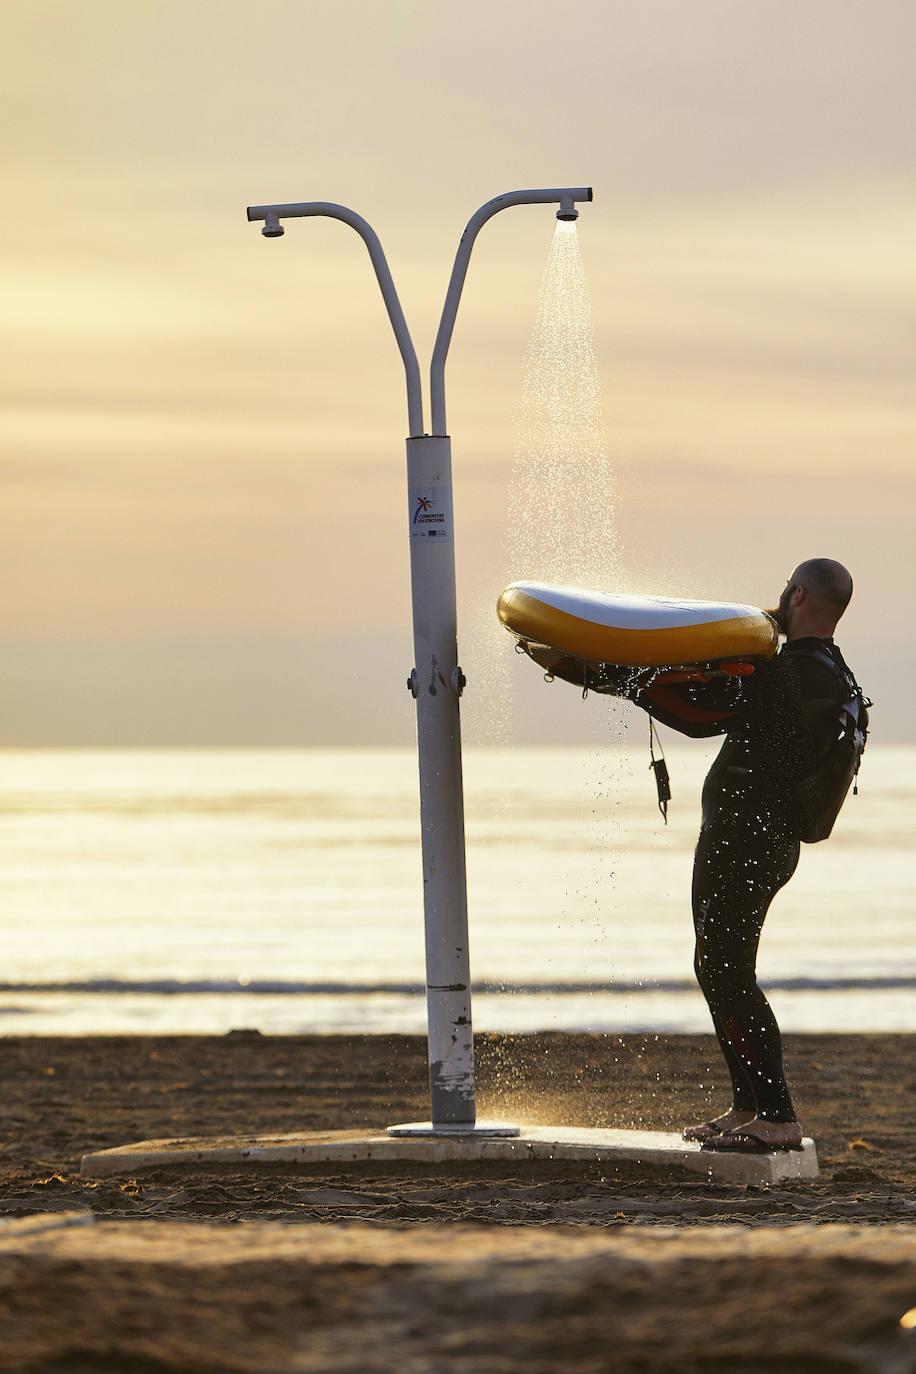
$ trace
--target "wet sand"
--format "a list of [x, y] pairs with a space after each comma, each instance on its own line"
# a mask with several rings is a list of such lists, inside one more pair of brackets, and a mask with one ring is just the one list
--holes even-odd
[[[716, 1184], [692, 1176], [652, 1175], [642, 1166], [529, 1163], [414, 1167], [370, 1164], [176, 1169], [100, 1182], [78, 1178], [81, 1153], [148, 1137], [371, 1127], [426, 1117], [425, 1042], [417, 1037], [266, 1037], [243, 1031], [220, 1037], [9, 1038], [0, 1043], [4, 1114], [0, 1165], [0, 1267], [0, 1368], [34, 1370], [381, 1370], [515, 1371], [763, 1368], [916, 1371], [916, 1337], [898, 1327], [900, 1315], [916, 1305], [916, 1036], [788, 1036], [789, 1074], [805, 1129], [817, 1142], [823, 1178], [765, 1188]], [[725, 1106], [723, 1075], [712, 1037], [553, 1035], [478, 1038], [480, 1114], [543, 1124], [675, 1129]], [[17, 1238], [19, 1229], [77, 1212], [96, 1223]]]

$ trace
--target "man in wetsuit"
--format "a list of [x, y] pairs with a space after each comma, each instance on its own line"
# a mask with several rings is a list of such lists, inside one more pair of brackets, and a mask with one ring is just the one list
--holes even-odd
[[765, 916], [775, 894], [792, 876], [799, 860], [798, 815], [792, 798], [835, 731], [836, 706], [845, 699], [840, 656], [831, 636], [852, 595], [852, 579], [843, 565], [828, 559], [810, 559], [794, 570], [773, 615], [787, 642], [775, 660], [747, 680], [739, 723], [730, 729], [704, 784], [702, 824], [695, 856], [692, 899], [696, 938], [695, 973], [709, 1007], [732, 1083], [732, 1106], [721, 1117], [684, 1130], [684, 1139], [701, 1141], [707, 1148], [752, 1151], [799, 1148], [803, 1136], [784, 1076], [781, 1037], [773, 1012], [756, 981], [757, 948]]

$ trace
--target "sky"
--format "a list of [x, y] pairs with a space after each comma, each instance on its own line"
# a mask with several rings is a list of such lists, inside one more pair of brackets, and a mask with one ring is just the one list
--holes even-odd
[[[524, 186], [594, 185], [577, 227], [589, 288], [615, 497], [622, 590], [774, 604], [790, 570], [807, 556], [834, 556], [850, 566], [858, 589], [837, 638], [872, 698], [875, 739], [916, 739], [909, 684], [916, 667], [914, 512], [916, 508], [916, 125], [913, 90], [916, 12], [909, 0], [697, 0], [613, 0], [338, 3], [33, 0], [6, 9], [0, 56], [7, 211], [0, 229], [0, 294], [5, 376], [0, 386], [0, 744], [17, 747], [410, 743], [413, 732], [404, 438], [408, 429], [403, 369], [362, 242], [340, 222], [304, 219], [270, 242], [244, 220], [246, 204], [315, 199], [346, 203], [369, 220], [383, 243], [425, 374], [458, 238], [471, 213], [494, 194]], [[506, 701], [494, 685], [493, 608], [501, 586], [527, 569], [506, 567], [506, 522], [524, 355], [555, 220], [549, 207], [519, 207], [487, 224], [474, 250], [445, 376], [454, 473], [464, 732], [471, 744], [501, 737]], [[541, 685], [530, 665], [513, 662], [526, 701], [520, 738], [545, 744], [601, 737], [602, 713]]]

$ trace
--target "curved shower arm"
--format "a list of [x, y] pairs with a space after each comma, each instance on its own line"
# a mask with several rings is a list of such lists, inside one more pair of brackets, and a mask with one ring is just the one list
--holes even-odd
[[444, 370], [459, 303], [474, 242], [481, 227], [496, 213], [511, 206], [526, 204], [560, 203], [567, 210], [575, 201], [592, 201], [592, 188], [575, 188], [522, 190], [501, 194], [481, 206], [470, 219], [461, 238], [449, 284], [433, 352], [430, 371], [431, 431], [433, 435], [446, 435], [446, 422]]
[[389, 268], [378, 237], [367, 221], [347, 207], [335, 203], [310, 202], [247, 207], [247, 220], [252, 221], [265, 220], [263, 232], [267, 237], [279, 237], [283, 232], [279, 222], [283, 218], [322, 216], [336, 218], [351, 226], [363, 239], [367, 247], [405, 368], [406, 377], [410, 438], [424, 434], [420, 372], [415, 352]]

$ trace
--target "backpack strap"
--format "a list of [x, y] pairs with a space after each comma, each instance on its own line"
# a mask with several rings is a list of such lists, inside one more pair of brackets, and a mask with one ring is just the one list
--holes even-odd
[[824, 640], [815, 645], [807, 645], [787, 653], [788, 659], [803, 657], [813, 660], [830, 669], [835, 677], [841, 678], [845, 686], [854, 686], [856, 682], [836, 646], [831, 646]]
[[816, 661], [831, 669], [835, 677], [849, 693], [850, 698], [857, 698], [863, 706], [867, 707], [873, 704], [865, 695], [857, 682], [853, 673], [846, 663], [839, 648], [834, 644], [822, 641], [817, 645], [805, 646], [794, 651], [789, 657], [803, 656]]

